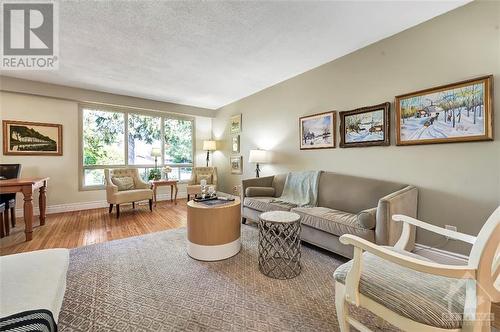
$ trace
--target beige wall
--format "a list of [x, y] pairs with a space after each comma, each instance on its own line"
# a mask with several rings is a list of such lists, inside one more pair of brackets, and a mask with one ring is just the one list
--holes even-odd
[[[220, 109], [213, 123], [214, 137], [221, 140], [223, 151], [216, 152], [216, 164], [219, 168], [222, 190], [229, 191], [243, 178], [254, 177], [254, 166], [247, 162], [249, 149], [262, 148], [274, 151], [275, 160], [272, 165], [263, 165], [263, 176], [291, 170], [316, 169], [402, 182], [415, 185], [419, 188], [419, 218], [440, 226], [450, 224], [458, 226], [459, 231], [475, 235], [491, 212], [499, 205], [500, 197], [500, 123], [495, 128], [496, 141], [490, 142], [446, 144], [400, 147], [394, 146], [394, 128], [390, 147], [379, 147], [299, 151], [298, 116], [333, 110], [343, 111], [393, 100], [395, 95], [489, 74], [500, 77], [500, 2], [475, 2], [463, 7], [274, 86]], [[243, 131], [241, 135], [241, 151], [244, 158], [244, 176], [229, 175], [230, 138], [228, 127], [229, 115], [243, 113]], [[431, 245], [444, 241], [419, 231], [418, 242]], [[451, 242], [445, 249], [465, 253], [468, 247]], [[495, 86], [495, 109], [500, 113], [500, 81]]]
[[[102, 205], [105, 198], [105, 191], [101, 190], [93, 191], [79, 191], [79, 172], [78, 168], [79, 148], [78, 123], [78, 102], [38, 96], [6, 92], [0, 92], [0, 119], [19, 120], [63, 124], [63, 156], [7, 156], [0, 154], [1, 163], [21, 163], [23, 167], [22, 175], [27, 177], [46, 176], [50, 177], [48, 196], [48, 212], [55, 212], [71, 209], [89, 208]], [[195, 116], [195, 133], [196, 143], [195, 164], [204, 165], [205, 155], [201, 148], [203, 140], [211, 137], [211, 118]], [[179, 191], [180, 195], [185, 194], [185, 185], [181, 185]], [[168, 188], [162, 186], [159, 190], [159, 194], [166, 193]], [[21, 200], [18, 198], [18, 206], [21, 207]]]

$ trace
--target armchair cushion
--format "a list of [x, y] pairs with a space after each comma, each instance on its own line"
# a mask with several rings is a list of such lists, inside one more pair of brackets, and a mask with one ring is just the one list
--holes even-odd
[[133, 178], [128, 176], [123, 176], [125, 177], [112, 177], [111, 180], [118, 188], [118, 191], [132, 190], [135, 186], [134, 185], [134, 180]]
[[202, 173], [198, 173], [197, 175], [196, 173], [196, 184], [200, 184], [203, 179], [205, 179], [207, 181], [207, 185], [211, 185], [213, 183], [212, 176], [211, 174]]
[[274, 197], [275, 195], [275, 189], [272, 187], [247, 187], [245, 190], [245, 196], [248, 197], [259, 197], [257, 196], [266, 197]]
[[[365, 252], [363, 256], [362, 271], [359, 288], [361, 294], [382, 305], [402, 316], [424, 324], [445, 329], [459, 329], [462, 325], [461, 315], [464, 309], [465, 295], [465, 280], [443, 277], [420, 272], [389, 262], [370, 253]], [[345, 284], [347, 274], [352, 265], [352, 260], [338, 267], [334, 273], [335, 281]], [[391, 247], [386, 247], [399, 253], [422, 260], [429, 260], [418, 255]]]
[[114, 195], [112, 197], [108, 197], [108, 202], [111, 204], [118, 204], [134, 202], [145, 200], [149, 200], [153, 198], [153, 191], [150, 189], [133, 189], [131, 190], [127, 190], [118, 192]]

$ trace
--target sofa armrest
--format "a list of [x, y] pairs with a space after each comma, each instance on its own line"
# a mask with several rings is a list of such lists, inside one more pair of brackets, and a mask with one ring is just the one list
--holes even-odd
[[[375, 238], [375, 242], [380, 245], [388, 245], [392, 246], [397, 242], [401, 235], [402, 229], [402, 224], [392, 220], [392, 216], [396, 214], [401, 214], [416, 218], [417, 212], [418, 190], [415, 186], [408, 186], [404, 188], [388, 195], [380, 199], [378, 205], [376, 219]], [[415, 227], [412, 225], [410, 233], [409, 240], [405, 249], [408, 250], [412, 250], [415, 242]]]
[[241, 195], [243, 199], [245, 196], [246, 189], [249, 187], [273, 187], [272, 185], [274, 177], [275, 176], [269, 176], [265, 177], [253, 178], [242, 180], [242, 186]]

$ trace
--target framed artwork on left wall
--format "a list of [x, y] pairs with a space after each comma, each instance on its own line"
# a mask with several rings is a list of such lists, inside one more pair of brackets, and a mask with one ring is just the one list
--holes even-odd
[[61, 156], [63, 139], [62, 128], [61, 124], [42, 123], [10, 120], [3, 120], [3, 151], [4, 155], [28, 155]]
[[243, 158], [242, 156], [231, 156], [230, 158], [230, 162], [231, 174], [242, 174], [243, 172], [242, 168]]

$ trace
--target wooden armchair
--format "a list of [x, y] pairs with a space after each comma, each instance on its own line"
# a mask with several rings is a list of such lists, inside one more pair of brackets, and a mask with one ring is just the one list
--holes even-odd
[[148, 200], [150, 211], [152, 211], [152, 206], [153, 192], [150, 185], [142, 180], [139, 175], [138, 169], [132, 168], [119, 168], [117, 169], [105, 169], [106, 191], [107, 202], [109, 203], [109, 213], [111, 213], [114, 205], [116, 205], [116, 217], [119, 218], [120, 212], [120, 204], [128, 203], [132, 203], [132, 207], [135, 208], [135, 202], [139, 201]]
[[[402, 215], [394, 215], [393, 220], [403, 222], [403, 231], [399, 240], [394, 247], [385, 247], [377, 245], [353, 235], [343, 235], [340, 239], [341, 243], [354, 245], [354, 259], [338, 268], [334, 273], [336, 310], [341, 332], [348, 332], [350, 325], [361, 331], [370, 331], [364, 325], [349, 315], [348, 303], [365, 308], [399, 328], [405, 331], [491, 331], [491, 303], [500, 301], [499, 277], [500, 271], [500, 207], [498, 207], [486, 222], [477, 237], [445, 229]], [[473, 245], [467, 265], [463, 266], [440, 264], [403, 250], [410, 237], [410, 230], [414, 226]]]

